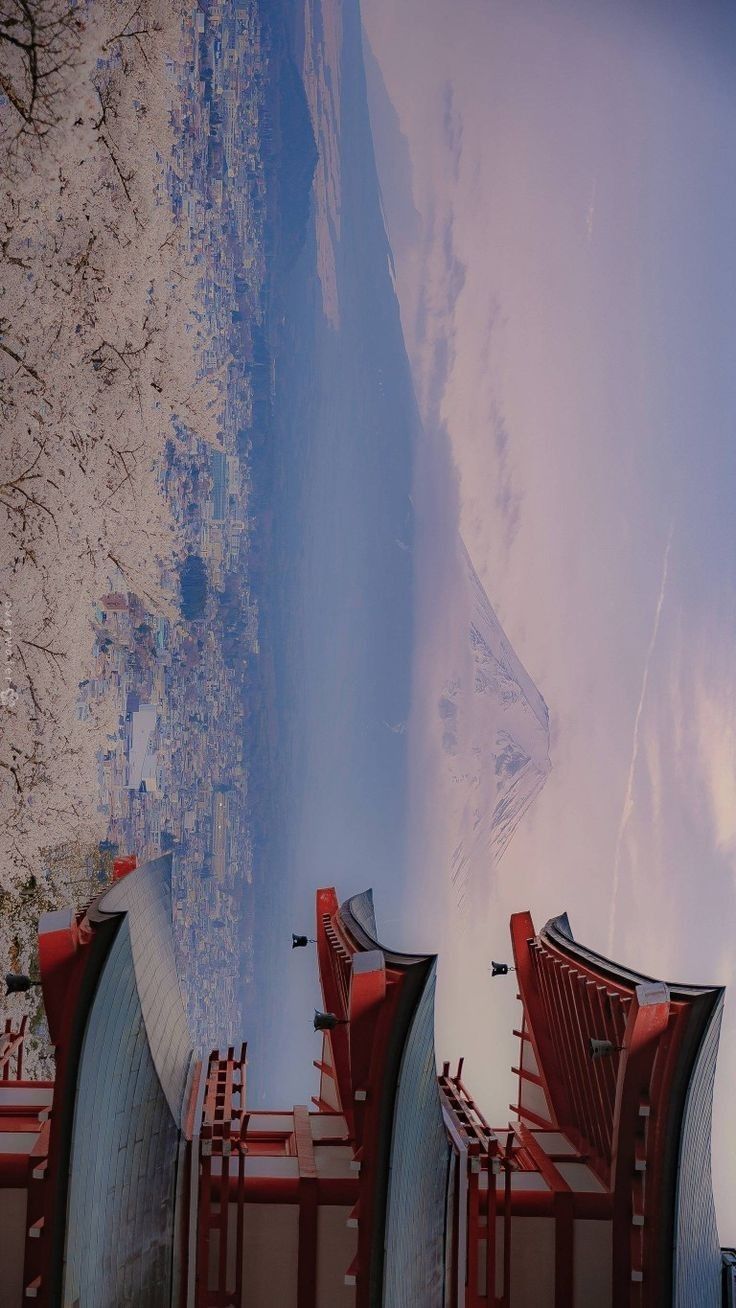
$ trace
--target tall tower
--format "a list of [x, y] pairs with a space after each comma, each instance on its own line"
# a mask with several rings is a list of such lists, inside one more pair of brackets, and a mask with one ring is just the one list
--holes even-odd
[[246, 1046], [201, 1054], [192, 1048], [179, 988], [171, 934], [170, 855], [123, 875], [82, 913], [48, 914], [39, 925], [40, 980], [57, 1063], [54, 1083], [23, 1079], [23, 1024], [7, 1023], [0, 1044], [0, 1220], [4, 1238], [0, 1275], [0, 1308], [31, 1302], [68, 1308], [334, 1308], [620, 1308], [720, 1308], [722, 1271], [710, 1180], [710, 1112], [723, 992], [717, 988], [667, 986], [615, 965], [575, 942], [565, 915], [536, 932], [527, 912], [512, 917], [511, 933], [520, 1003], [515, 1100], [492, 1127], [465, 1084], [462, 1065], [437, 1069], [434, 1042], [435, 956], [398, 954], [380, 942], [370, 891], [340, 903], [333, 888], [316, 895], [316, 954], [324, 1005], [312, 1103], [260, 1111], [248, 1107]]

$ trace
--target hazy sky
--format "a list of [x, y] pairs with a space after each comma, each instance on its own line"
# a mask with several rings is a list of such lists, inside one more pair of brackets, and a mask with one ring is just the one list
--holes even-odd
[[[514, 1015], [511, 990], [490, 992], [484, 979], [487, 956], [506, 948], [508, 912], [529, 906], [539, 927], [549, 915], [567, 908], [577, 937], [656, 976], [736, 985], [733, 940], [736, 876], [736, 517], [734, 513], [736, 404], [736, 10], [726, 5], [454, 0], [362, 0], [364, 27], [381, 72], [372, 76], [372, 105], [385, 208], [395, 259], [404, 327], [428, 436], [446, 431], [456, 472], [448, 498], [476, 568], [513, 644], [551, 708], [553, 774], [492, 879], [486, 915], [445, 930], [438, 1031], [439, 1054], [463, 1052], [497, 1104], [510, 1096], [508, 1028]], [[722, 1241], [736, 1239], [736, 1193], [728, 1087], [736, 1078], [736, 1017], [728, 1003], [720, 1054], [715, 1176]], [[441, 847], [442, 811], [422, 843]], [[381, 75], [395, 114], [382, 99]]]

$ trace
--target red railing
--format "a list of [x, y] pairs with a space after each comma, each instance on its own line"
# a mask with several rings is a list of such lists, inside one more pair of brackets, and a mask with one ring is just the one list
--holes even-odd
[[[240, 1308], [242, 1300], [245, 1188], [245, 1140], [248, 1124], [246, 1105], [246, 1045], [242, 1044], [238, 1058], [232, 1046], [224, 1059], [217, 1050], [210, 1054], [200, 1129], [200, 1141], [196, 1297], [197, 1308]], [[236, 1175], [235, 1198], [235, 1257], [229, 1256], [232, 1233], [229, 1218], [233, 1190], [231, 1179]], [[236, 1174], [230, 1161], [236, 1160]]]

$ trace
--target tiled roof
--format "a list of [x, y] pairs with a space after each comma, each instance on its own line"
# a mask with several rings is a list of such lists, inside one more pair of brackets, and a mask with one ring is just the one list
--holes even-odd
[[171, 932], [169, 857], [146, 865], [123, 880], [97, 904], [96, 917], [123, 914], [105, 963], [89, 1014], [78, 1070], [68, 1200], [63, 1301], [113, 1308], [126, 1303], [141, 1308], [163, 1308], [172, 1302], [177, 1227], [175, 1217], [181, 1114], [192, 1054], [175, 966]]

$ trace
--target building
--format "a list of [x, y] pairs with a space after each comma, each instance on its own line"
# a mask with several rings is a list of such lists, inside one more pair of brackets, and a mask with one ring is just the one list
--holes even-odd
[[159, 708], [154, 704], [142, 704], [134, 710], [131, 717], [127, 788], [135, 792], [155, 784], [157, 755], [156, 748], [156, 731], [159, 715]]
[[23, 1029], [8, 1022], [0, 1051], [0, 1228], [7, 1237], [0, 1266], [0, 1308], [14, 1308], [28, 1301], [67, 1308], [241, 1308], [603, 1308], [613, 1305], [719, 1308], [734, 1258], [719, 1248], [710, 1180], [711, 1098], [723, 994], [720, 989], [667, 986], [621, 968], [575, 943], [564, 915], [537, 933], [527, 913], [512, 917], [511, 934], [520, 1002], [515, 1101], [492, 1128], [463, 1082], [463, 1068], [437, 1067], [434, 1043], [435, 957], [399, 954], [381, 945], [370, 891], [340, 904], [332, 888], [316, 892], [316, 955], [324, 1001], [313, 1103], [259, 1112], [247, 1107], [246, 1046], [200, 1055], [192, 1048], [179, 989], [171, 934], [170, 855], [127, 874], [131, 862], [118, 863], [118, 880], [81, 914], [47, 914], [39, 928], [41, 983], [57, 1063], [54, 1083], [23, 1080]]

